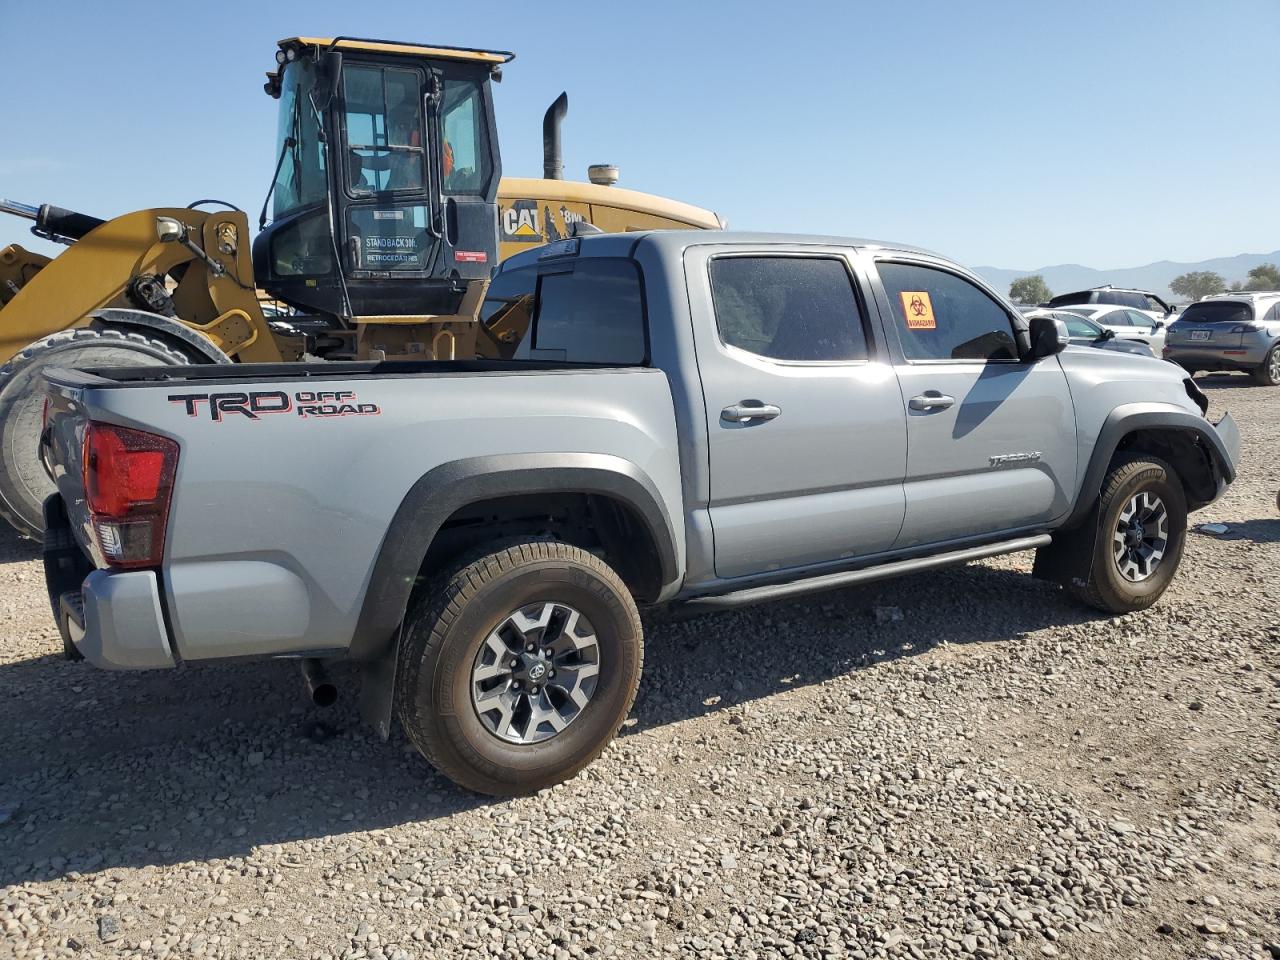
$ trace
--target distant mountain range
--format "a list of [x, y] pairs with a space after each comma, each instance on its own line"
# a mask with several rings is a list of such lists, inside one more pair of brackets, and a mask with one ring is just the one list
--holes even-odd
[[1250, 269], [1264, 263], [1280, 264], [1280, 250], [1265, 254], [1245, 254], [1190, 263], [1160, 261], [1136, 267], [1102, 270], [1075, 264], [1060, 264], [1028, 270], [1014, 270], [982, 266], [973, 269], [1002, 293], [1007, 293], [1012, 281], [1023, 276], [1040, 274], [1054, 294], [1066, 293], [1107, 284], [1147, 290], [1165, 297], [1173, 296], [1168, 285], [1176, 276], [1193, 271], [1210, 271], [1218, 273], [1229, 283], [1235, 280], [1244, 280]]

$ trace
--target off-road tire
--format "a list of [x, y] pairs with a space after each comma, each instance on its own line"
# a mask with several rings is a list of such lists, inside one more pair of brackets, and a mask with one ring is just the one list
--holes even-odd
[[[1104, 480], [1096, 509], [1097, 533], [1087, 576], [1073, 580], [1066, 586], [1079, 600], [1106, 613], [1121, 614], [1143, 610], [1155, 603], [1168, 587], [1178, 568], [1185, 543], [1187, 516], [1185, 493], [1178, 477], [1170, 465], [1156, 458], [1141, 454], [1116, 458]], [[1119, 526], [1121, 514], [1134, 496], [1144, 492], [1154, 493], [1163, 502], [1168, 518], [1167, 542], [1162, 559], [1146, 579], [1135, 582], [1123, 576], [1116, 559], [1113, 535]]]
[[1256, 384], [1267, 386], [1280, 386], [1280, 342], [1271, 347], [1261, 364], [1249, 373]]
[[[556, 541], [533, 539], [492, 543], [464, 556], [429, 582], [412, 602], [402, 631], [395, 680], [395, 708], [408, 738], [433, 766], [463, 788], [497, 797], [528, 794], [571, 778], [600, 755], [630, 713], [643, 665], [643, 636], [637, 608], [623, 581], [604, 561], [580, 548]], [[566, 603], [583, 612], [593, 626], [599, 649], [599, 671], [590, 701], [564, 730], [541, 742], [514, 744], [501, 739], [484, 725], [472, 700], [473, 665], [484, 641], [513, 611], [542, 602]]]
[[56, 332], [26, 347], [0, 368], [0, 515], [25, 537], [40, 540], [43, 535], [42, 502], [54, 489], [39, 462], [37, 448], [43, 404], [43, 369], [54, 366], [87, 369], [109, 366], [148, 366], [188, 364], [195, 361], [169, 343], [151, 336], [104, 325], [95, 325]]

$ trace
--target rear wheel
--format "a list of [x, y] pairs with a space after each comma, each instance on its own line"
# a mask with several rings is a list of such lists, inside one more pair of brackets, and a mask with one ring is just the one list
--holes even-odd
[[1162, 461], [1144, 456], [1115, 461], [1104, 482], [1098, 505], [1098, 526], [1088, 576], [1071, 582], [1070, 589], [1081, 600], [1098, 609], [1119, 614], [1142, 610], [1154, 604], [1168, 587], [1179, 565], [1185, 540], [1187, 512], [1184, 490], [1172, 468]]
[[635, 696], [642, 665], [642, 631], [636, 607], [620, 577], [600, 559], [577, 547], [555, 541], [533, 540], [486, 546], [437, 578], [411, 608], [403, 631], [396, 675], [396, 708], [409, 739], [436, 768], [463, 787], [490, 795], [527, 794], [572, 777], [600, 755], [625, 719]]
[[1251, 372], [1255, 382], [1261, 385], [1274, 386], [1280, 385], [1280, 342], [1271, 347], [1262, 363]]
[[92, 326], [61, 331], [39, 340], [18, 353], [0, 369], [0, 515], [24, 536], [39, 540], [43, 536], [42, 501], [55, 490], [38, 458], [38, 444], [44, 404], [43, 371], [51, 367], [90, 369], [112, 366], [148, 366], [189, 364], [193, 360], [166, 343], [142, 334], [104, 326]]

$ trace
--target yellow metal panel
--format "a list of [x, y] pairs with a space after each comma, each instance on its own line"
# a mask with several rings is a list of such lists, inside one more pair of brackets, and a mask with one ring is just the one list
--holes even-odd
[[573, 202], [585, 204], [598, 204], [622, 210], [628, 210], [664, 218], [689, 228], [719, 229], [719, 221], [714, 212], [700, 207], [637, 191], [576, 181], [523, 178], [503, 178], [499, 185], [498, 196], [501, 206], [518, 199], [531, 199], [555, 204]]
[[[232, 309], [244, 310], [257, 329], [266, 329], [252, 281], [245, 214], [225, 211], [211, 212], [178, 208], [155, 208], [128, 213], [96, 227], [43, 267], [0, 312], [0, 364], [32, 342], [53, 333], [88, 323], [87, 314], [108, 307], [133, 307], [124, 294], [129, 281], [142, 274], [165, 275], [181, 264], [190, 263], [180, 291], [173, 291], [180, 315], [197, 327]], [[230, 273], [214, 279], [194, 255], [179, 243], [160, 244], [156, 232], [156, 217], [169, 216], [186, 223], [201, 246], [232, 267], [249, 289], [244, 289]], [[240, 359], [259, 361], [280, 360], [280, 353], [271, 336], [254, 336], [240, 353]], [[232, 258], [216, 253], [218, 223], [235, 221], [240, 239], [237, 252]]]
[[[440, 59], [459, 60], [497, 64], [508, 63], [515, 55], [506, 52], [474, 51], [397, 42], [342, 39], [337, 41], [335, 49], [361, 51], [375, 53], [393, 53]], [[334, 38], [295, 37], [281, 40], [278, 45], [282, 47], [292, 43], [327, 48], [334, 45]]]

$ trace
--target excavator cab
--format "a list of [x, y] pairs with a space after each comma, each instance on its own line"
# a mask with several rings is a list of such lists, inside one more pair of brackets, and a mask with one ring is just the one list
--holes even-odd
[[498, 256], [498, 187], [501, 171], [491, 86], [513, 53], [346, 38], [298, 38], [282, 40], [265, 87], [279, 102], [276, 168], [253, 247], [254, 271], [259, 287], [303, 314], [335, 316], [353, 327], [383, 329], [400, 324], [470, 322]]

